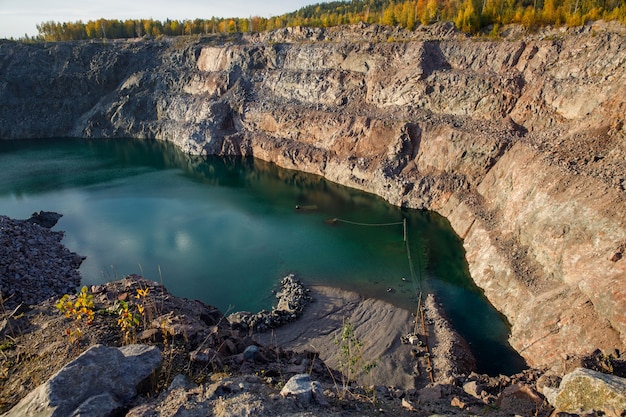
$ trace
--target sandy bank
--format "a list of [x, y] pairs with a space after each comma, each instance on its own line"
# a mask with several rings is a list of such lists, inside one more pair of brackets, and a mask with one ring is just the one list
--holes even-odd
[[363, 364], [375, 362], [377, 366], [367, 373], [361, 371], [357, 377], [359, 383], [402, 387], [407, 389], [423, 387], [430, 382], [429, 368], [433, 368], [434, 380], [442, 380], [452, 375], [473, 370], [474, 360], [465, 342], [448, 324], [441, 314], [433, 297], [429, 296], [424, 304], [425, 326], [418, 322], [418, 335], [424, 346], [406, 344], [401, 341], [401, 337], [415, 332], [415, 318], [413, 313], [380, 300], [363, 298], [357, 293], [324, 286], [310, 287], [314, 301], [307, 306], [302, 317], [271, 332], [255, 334], [254, 338], [259, 344], [280, 346], [285, 349], [300, 351], [318, 351], [321, 359], [331, 368], [339, 369], [340, 350], [335, 341], [339, 334], [344, 320], [349, 320], [354, 327], [356, 336], [363, 344]]

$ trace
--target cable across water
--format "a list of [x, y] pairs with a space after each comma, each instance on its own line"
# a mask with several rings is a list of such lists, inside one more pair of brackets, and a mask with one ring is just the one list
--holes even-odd
[[329, 220], [333, 223], [336, 222], [341, 222], [354, 225], [365, 226], [379, 227], [380, 226], [386, 226], [401, 225], [405, 223], [403, 222], [379, 223], [365, 223], [355, 222], [343, 219], [335, 218]]
[[[406, 222], [406, 218], [399, 222], [377, 223], [368, 223], [356, 222], [344, 219], [334, 218], [329, 220], [330, 223], [340, 222], [353, 225], [371, 227], [381, 227], [403, 225], [403, 235], [406, 248], [411, 277], [415, 293], [415, 296], [418, 302], [422, 292], [421, 283], [421, 276], [419, 279], [416, 275], [410, 250]], [[421, 274], [421, 261], [420, 263], [420, 276]]]

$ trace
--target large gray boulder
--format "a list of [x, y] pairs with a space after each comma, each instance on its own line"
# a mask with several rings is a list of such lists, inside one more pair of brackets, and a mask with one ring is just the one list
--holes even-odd
[[283, 397], [291, 397], [295, 398], [302, 403], [309, 403], [313, 398], [312, 380], [309, 374], [297, 374], [290, 378], [282, 389], [280, 393]]
[[125, 408], [126, 404], [140, 392], [150, 386], [151, 378], [156, 374], [162, 363], [161, 353], [156, 347], [144, 345], [131, 345], [118, 348], [97, 345], [92, 347], [52, 376], [48, 381], [31, 392], [2, 417], [50, 417], [73, 416], [107, 417], [116, 415]]
[[306, 374], [297, 374], [290, 378], [280, 392], [281, 396], [285, 398], [294, 398], [299, 402], [304, 405], [314, 401], [319, 405], [325, 407], [330, 406], [324, 395], [322, 386], [319, 382], [311, 379], [310, 375]]
[[584, 368], [578, 368], [564, 376], [560, 383], [559, 388], [543, 387], [543, 393], [557, 412], [578, 413], [585, 413], [595, 411], [601, 411], [606, 413], [615, 412], [618, 416], [626, 410], [626, 379], [612, 375], [602, 373]]

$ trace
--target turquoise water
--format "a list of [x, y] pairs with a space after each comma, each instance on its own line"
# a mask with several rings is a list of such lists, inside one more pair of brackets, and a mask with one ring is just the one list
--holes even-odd
[[[64, 245], [87, 258], [81, 269], [84, 284], [95, 284], [136, 273], [164, 283], [175, 295], [202, 300], [225, 311], [230, 309], [254, 311], [272, 306], [274, 290], [283, 276], [294, 272], [307, 284], [323, 284], [357, 291], [366, 296], [382, 298], [396, 305], [413, 310], [418, 290], [436, 292], [455, 326], [472, 345], [481, 370], [493, 374], [516, 371], [523, 367], [523, 360], [507, 345], [508, 326], [470, 280], [462, 246], [445, 219], [435, 213], [397, 208], [375, 196], [331, 183], [319, 177], [287, 170], [253, 159], [185, 156], [170, 144], [145, 140], [89, 140], [59, 139], [47, 140], [0, 141], [0, 214], [22, 219], [39, 210], [55, 211], [64, 214], [54, 230], [65, 230]], [[414, 273], [410, 268], [402, 223], [405, 218]], [[370, 224], [395, 223], [387, 226], [364, 226], [331, 219]]]

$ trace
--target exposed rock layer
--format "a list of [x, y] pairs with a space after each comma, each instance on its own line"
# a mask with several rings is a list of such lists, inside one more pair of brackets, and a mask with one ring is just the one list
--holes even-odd
[[417, 31], [393, 33], [401, 42], [380, 42], [388, 37], [380, 27], [354, 27], [328, 31], [296, 28], [258, 35], [126, 42], [34, 44], [0, 43], [0, 137], [6, 139], [33, 137], [154, 137], [174, 142], [187, 152], [199, 154], [250, 155], [381, 195], [394, 204], [435, 210], [446, 216], [463, 240], [472, 277], [512, 325], [511, 342], [532, 365], [557, 364], [566, 354], [626, 346], [626, 212], [624, 203], [626, 184], [626, 44], [624, 27], [601, 24], [574, 31], [558, 31], [517, 40], [481, 41], [466, 39], [444, 24]]

